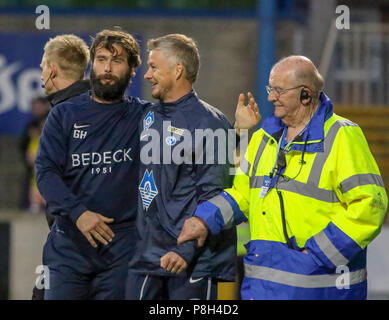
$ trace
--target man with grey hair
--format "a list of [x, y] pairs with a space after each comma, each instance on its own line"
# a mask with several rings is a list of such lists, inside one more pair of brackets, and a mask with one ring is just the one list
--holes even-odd
[[330, 99], [322, 92], [323, 80], [313, 63], [308, 58], [301, 56], [290, 56], [283, 59], [272, 68], [267, 86], [268, 100], [274, 104], [274, 115], [264, 120], [262, 128], [254, 133], [231, 188], [224, 190], [215, 197], [199, 205], [194, 216], [185, 222], [178, 244], [197, 239], [201, 246], [209, 233], [213, 237], [232, 225], [249, 220], [252, 240], [246, 245], [247, 253], [244, 259], [244, 277], [241, 288], [242, 299], [367, 299], [366, 247], [379, 233], [387, 210], [388, 200], [381, 175], [361, 129], [354, 123], [335, 114]]
[[[219, 148], [228, 150], [226, 144], [207, 150], [211, 152], [215, 163], [205, 163], [206, 154], [199, 156], [195, 151], [206, 144], [204, 138], [186, 144], [188, 136], [195, 137], [195, 130], [222, 131], [227, 137], [227, 132], [231, 127], [227, 119], [218, 109], [199, 99], [192, 87], [197, 78], [200, 62], [199, 52], [195, 43], [192, 39], [180, 34], [172, 34], [148, 41], [149, 56], [148, 61], [149, 69], [143, 77], [152, 84], [152, 96], [159, 100], [158, 104], [147, 109], [140, 124], [141, 138], [141, 155], [137, 229], [138, 236], [136, 252], [130, 263], [126, 289], [126, 298], [154, 300], [161, 299], [217, 299], [217, 284], [218, 280], [235, 281], [236, 233], [235, 228], [223, 232], [219, 235], [209, 238], [205, 246], [199, 249], [194, 241], [177, 246], [177, 238], [186, 219], [192, 216], [197, 206], [220, 192], [223, 188], [231, 185], [230, 166], [227, 160], [218, 158]], [[242, 93], [239, 98], [236, 118], [239, 129], [252, 127], [259, 122], [258, 107], [250, 93], [248, 106], [244, 106], [245, 97]], [[145, 149], [153, 151], [164, 150], [150, 161], [145, 161]], [[184, 153], [185, 161], [175, 161], [180, 153]], [[244, 113], [253, 121], [241, 121]]]

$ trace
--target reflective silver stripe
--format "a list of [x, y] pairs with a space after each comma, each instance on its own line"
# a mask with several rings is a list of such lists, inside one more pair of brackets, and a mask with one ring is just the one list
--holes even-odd
[[[338, 203], [339, 201], [338, 196], [337, 198], [336, 193], [331, 190], [321, 189], [314, 186], [303, 183], [292, 179], [288, 180], [283, 180], [280, 177], [280, 181], [277, 188], [280, 190], [283, 190], [292, 192], [318, 200], [327, 202], [332, 203]], [[250, 177], [250, 189], [257, 188], [261, 188], [263, 183], [264, 176], [257, 176], [253, 177]]]
[[259, 146], [255, 159], [254, 164], [252, 175], [253, 176], [255, 176], [258, 169], [258, 164], [264, 150], [266, 145], [269, 140], [269, 137], [266, 135], [264, 135]]
[[336, 136], [339, 130], [343, 126], [357, 126], [356, 124], [350, 121], [345, 119], [346, 120], [341, 120], [337, 121], [332, 125], [327, 134], [324, 140], [324, 152], [319, 152], [316, 156], [313, 164], [311, 170], [310, 175], [308, 179], [308, 183], [318, 186], [320, 181], [321, 173], [325, 163], [329, 155]]
[[207, 293], [206, 300], [211, 300], [211, 293], [212, 283], [212, 279], [213, 278], [209, 277], [207, 282]]
[[330, 190], [322, 189], [310, 184], [306, 184], [295, 180], [289, 179], [291, 180], [284, 180], [278, 184], [278, 189], [292, 192], [318, 200], [331, 203], [335, 203], [340, 202], [334, 191]]
[[[304, 275], [275, 269], [267, 267], [244, 264], [245, 273], [245, 277], [253, 278], [257, 279], [270, 281], [295, 287], [310, 288], [319, 288], [336, 287], [338, 277], [346, 275], [345, 273], [339, 274], [317, 275]], [[349, 273], [350, 277], [350, 285], [360, 283], [367, 280], [367, 269], [362, 269], [355, 271]]]
[[341, 265], [347, 265], [350, 261], [342, 255], [342, 254], [333, 244], [328, 238], [324, 231], [321, 231], [321, 232], [313, 237], [320, 249], [335, 266], [337, 267]]
[[246, 158], [243, 157], [243, 158], [240, 164], [240, 168], [244, 174], [245, 173], [248, 177], [249, 175], [249, 173], [251, 165]]
[[358, 128], [358, 125], [350, 120], [346, 119], [340, 119], [342, 120], [339, 120], [336, 122], [340, 124], [340, 126], [357, 126]]
[[146, 275], [146, 276], [144, 280], [142, 285], [140, 294], [139, 299], [140, 300], [142, 300], [143, 296], [143, 294], [144, 288], [148, 279], [149, 275]]
[[358, 186], [372, 184], [379, 186], [384, 187], [384, 185], [383, 180], [381, 176], [376, 174], [357, 174], [359, 175], [354, 175], [346, 179], [340, 183], [342, 189], [342, 193], [345, 193]]
[[261, 188], [263, 183], [264, 176], [252, 176], [254, 177], [250, 177], [250, 189], [257, 188]]
[[233, 210], [229, 202], [223, 197], [219, 195], [209, 200], [208, 201], [218, 207], [222, 215], [223, 219], [225, 225], [224, 228], [228, 228], [232, 227], [233, 223]]

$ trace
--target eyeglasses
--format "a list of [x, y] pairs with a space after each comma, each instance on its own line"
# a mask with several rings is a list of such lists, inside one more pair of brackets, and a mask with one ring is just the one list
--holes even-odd
[[268, 86], [265, 86], [267, 92], [269, 95], [272, 91], [278, 96], [279, 96], [290, 90], [296, 89], [302, 87], [307, 87], [304, 85], [300, 85], [292, 88], [280, 89], [282, 88], [273, 87], [266, 85]]

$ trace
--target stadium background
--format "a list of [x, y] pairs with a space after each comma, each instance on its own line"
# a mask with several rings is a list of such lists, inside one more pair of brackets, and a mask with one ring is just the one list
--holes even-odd
[[[272, 62], [289, 54], [302, 54], [311, 58], [326, 78], [325, 91], [334, 103], [336, 112], [356, 122], [362, 127], [378, 163], [388, 191], [389, 180], [389, 3], [385, 0], [238, 0], [123, 0], [111, 1], [89, 0], [80, 1], [70, 0], [44, 1], [22, 0], [0, 0], [0, 299], [30, 299], [32, 287], [37, 276], [35, 270], [40, 263], [42, 247], [49, 232], [43, 214], [32, 214], [20, 207], [20, 184], [24, 169], [19, 147], [21, 133], [30, 117], [31, 99], [41, 94], [39, 65], [45, 42], [52, 36], [64, 33], [72, 33], [82, 36], [90, 45], [90, 37], [104, 28], [120, 26], [125, 30], [136, 35], [141, 42], [143, 64], [147, 61], [145, 46], [148, 39], [170, 33], [184, 33], [197, 41], [201, 56], [201, 70], [195, 89], [201, 98], [218, 107], [233, 121], [237, 98], [240, 92], [252, 91], [259, 103], [262, 117], [271, 114], [272, 108], [266, 101], [265, 87]], [[369, 299], [389, 299], [389, 256], [386, 249], [389, 238], [388, 218], [380, 236], [370, 245], [368, 251]], [[146, 68], [142, 65], [130, 90], [132, 94], [151, 100], [149, 85], [142, 80]], [[46, 5], [50, 10], [50, 30], [37, 30], [36, 20], [40, 14], [35, 12], [38, 5]], [[350, 29], [336, 29], [336, 20], [344, 11], [335, 13], [339, 5], [346, 5], [350, 12]], [[228, 299], [237, 298], [234, 285], [223, 287], [221, 298]], [[245, 242], [245, 228], [241, 229], [241, 243]]]

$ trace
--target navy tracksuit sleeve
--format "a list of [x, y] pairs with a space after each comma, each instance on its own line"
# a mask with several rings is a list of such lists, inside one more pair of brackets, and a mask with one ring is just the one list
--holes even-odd
[[[206, 141], [202, 141], [204, 151], [202, 164], [196, 164], [194, 167], [196, 178], [196, 183], [197, 203], [199, 204], [219, 194], [223, 189], [231, 186], [233, 178], [229, 173], [230, 166], [227, 159], [219, 159], [218, 157], [219, 151], [217, 144], [211, 149], [206, 147]], [[181, 257], [185, 259], [188, 264], [193, 260], [195, 256], [200, 250], [197, 246], [197, 241], [193, 240], [177, 246], [171, 251], [178, 253]], [[212, 152], [214, 160], [212, 164], [206, 164], [206, 158], [207, 152]], [[227, 144], [219, 147], [224, 147], [226, 152], [225, 155], [228, 156]], [[215, 130], [221, 127], [218, 122], [219, 126], [212, 128]], [[198, 150], [198, 146], [194, 146], [195, 150]]]
[[68, 156], [67, 151], [67, 140], [61, 120], [60, 108], [53, 108], [50, 113], [45, 124], [40, 140], [35, 165], [37, 185], [40, 192], [48, 204], [48, 209], [50, 213], [60, 215], [69, 216], [72, 221], [76, 222], [79, 217], [87, 208], [78, 200], [65, 183], [63, 176], [66, 164], [66, 160]]
[[[229, 171], [232, 166], [229, 161], [229, 157], [228, 138], [224, 141], [218, 138], [214, 140], [214, 145], [210, 144], [209, 141], [214, 138], [211, 133], [205, 133], [205, 137], [199, 143], [203, 144], [202, 148], [203, 153], [199, 155], [195, 154], [198, 158], [202, 158], [201, 164], [195, 164], [196, 184], [196, 189], [198, 205], [219, 194], [224, 189], [232, 186], [233, 178]], [[208, 121], [208, 125], [205, 129], [209, 128], [216, 132], [216, 131], [221, 129], [221, 120]], [[224, 119], [222, 128], [227, 131], [227, 129], [232, 129], [228, 122]], [[195, 147], [197, 151], [200, 147], [196, 145]], [[213, 154], [213, 158], [209, 156]], [[228, 137], [227, 132], [225, 137]]]
[[197, 247], [197, 242], [196, 240], [192, 240], [184, 243], [180, 245], [178, 245], [171, 250], [172, 251], [176, 253], [188, 263], [188, 265], [192, 262], [196, 255], [200, 250], [201, 249]]

